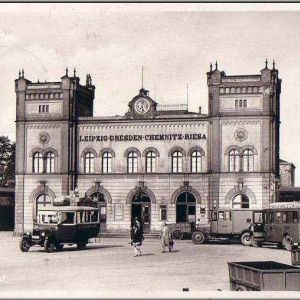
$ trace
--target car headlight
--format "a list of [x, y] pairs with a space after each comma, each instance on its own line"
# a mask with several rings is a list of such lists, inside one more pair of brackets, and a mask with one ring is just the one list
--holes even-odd
[[45, 232], [42, 232], [41, 235], [44, 236], [45, 236]]
[[29, 230], [28, 232], [27, 230], [26, 235], [28, 235], [29, 237], [30, 233]]

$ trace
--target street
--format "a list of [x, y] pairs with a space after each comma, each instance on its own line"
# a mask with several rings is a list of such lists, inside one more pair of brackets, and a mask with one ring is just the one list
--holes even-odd
[[[67, 296], [72, 297], [90, 296], [107, 297], [124, 297], [128, 295], [143, 295], [148, 297], [160, 295], [176, 295], [182, 297], [193, 295], [201, 296], [206, 295], [205, 291], [210, 291], [224, 296], [229, 290], [228, 270], [227, 261], [238, 261], [271, 260], [291, 264], [290, 252], [272, 247], [257, 248], [247, 247], [238, 244], [226, 244], [216, 243], [200, 245], [194, 245], [190, 240], [175, 241], [174, 252], [161, 253], [160, 241], [156, 239], [147, 239], [142, 246], [143, 256], [139, 257], [133, 257], [133, 249], [125, 238], [104, 238], [98, 243], [89, 243], [86, 250], [78, 251], [76, 247], [66, 245], [62, 251], [47, 254], [41, 247], [32, 247], [28, 253], [22, 253], [19, 249], [19, 238], [10, 236], [6, 234], [1, 239], [0, 257], [1, 261], [0, 286], [0, 296], [24, 297], [28, 296], [33, 297]], [[299, 293], [292, 294], [299, 297]], [[183, 289], [190, 289], [184, 292]]]

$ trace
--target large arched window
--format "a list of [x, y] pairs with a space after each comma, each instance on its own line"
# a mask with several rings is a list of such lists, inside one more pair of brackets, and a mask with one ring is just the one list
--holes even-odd
[[149, 151], [146, 155], [146, 172], [148, 173], [152, 173], [156, 172], [156, 155], [153, 151]]
[[37, 215], [39, 210], [42, 208], [46, 207], [47, 205], [51, 205], [51, 200], [49, 196], [50, 195], [44, 194], [40, 194], [36, 199], [36, 217]]
[[245, 195], [243, 194], [239, 194], [235, 196], [232, 200], [232, 208], [245, 208], [245, 209], [249, 208], [249, 198]]
[[33, 173], [42, 173], [43, 171], [43, 158], [42, 153], [38, 152], [37, 152], [33, 154]]
[[84, 157], [84, 173], [94, 173], [94, 160], [95, 158], [94, 153], [90, 152], [87, 152]]
[[234, 149], [229, 152], [229, 171], [232, 172], [238, 172], [240, 168], [240, 161], [239, 152], [235, 149]]
[[128, 173], [137, 173], [138, 169], [138, 156], [136, 152], [132, 151], [128, 153], [127, 160], [127, 169]]
[[112, 171], [112, 154], [109, 152], [104, 152], [102, 156], [102, 173], [111, 173]]
[[55, 157], [54, 153], [50, 152], [49, 151], [46, 155], [45, 160], [46, 173], [54, 173], [55, 163], [54, 165], [55, 161]]
[[202, 172], [202, 156], [200, 152], [201, 151], [196, 150], [192, 152], [191, 157], [191, 172], [196, 173]]
[[253, 171], [254, 169], [254, 155], [252, 150], [246, 149], [243, 153], [243, 171]]
[[172, 172], [174, 173], [178, 173], [182, 172], [183, 160], [183, 156], [181, 152], [179, 151], [175, 151], [172, 155]]

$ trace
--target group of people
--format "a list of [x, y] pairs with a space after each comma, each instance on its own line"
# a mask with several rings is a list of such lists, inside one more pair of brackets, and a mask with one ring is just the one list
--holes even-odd
[[[135, 217], [134, 220], [131, 230], [131, 245], [133, 246], [134, 250], [134, 257], [140, 256], [142, 255], [141, 248], [142, 244], [144, 240], [143, 229], [141, 223], [138, 219], [139, 218]], [[169, 251], [173, 251], [172, 250], [174, 244], [170, 230], [166, 223], [164, 222], [161, 229], [160, 236], [161, 241], [162, 253], [164, 253], [166, 248], [167, 247]]]

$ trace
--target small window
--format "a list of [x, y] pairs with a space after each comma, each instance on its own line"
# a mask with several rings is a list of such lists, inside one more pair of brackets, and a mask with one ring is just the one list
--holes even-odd
[[85, 223], [90, 223], [91, 221], [91, 212], [87, 211], [85, 213]]
[[292, 211], [292, 222], [297, 223], [298, 223], [298, 212], [296, 211]]
[[254, 215], [254, 223], [262, 223], [263, 222], [262, 213], [260, 212], [255, 212]]
[[235, 100], [235, 108], [238, 109], [239, 101], [237, 100]]
[[225, 220], [231, 220], [231, 212], [229, 211], [225, 211]]
[[278, 222], [282, 222], [282, 212], [276, 212], [275, 215], [275, 220], [273, 221]]
[[244, 103], [244, 108], [247, 108], [247, 100], [245, 98]]
[[167, 205], [160, 205], [160, 221], [166, 221], [167, 219]]
[[239, 100], [239, 107], [242, 108], [243, 106], [243, 100]]
[[218, 219], [218, 215], [216, 211], [213, 211], [211, 214], [211, 220], [213, 221], [217, 221]]
[[220, 220], [224, 220], [224, 212], [222, 211], [220, 211], [218, 215], [218, 219]]

